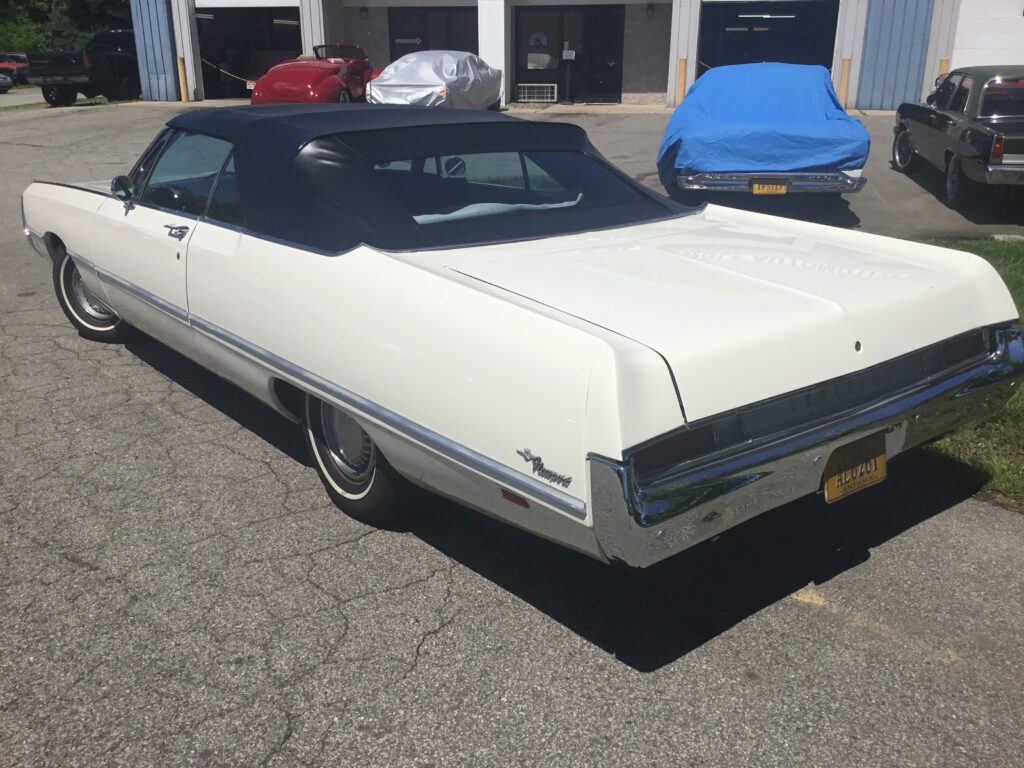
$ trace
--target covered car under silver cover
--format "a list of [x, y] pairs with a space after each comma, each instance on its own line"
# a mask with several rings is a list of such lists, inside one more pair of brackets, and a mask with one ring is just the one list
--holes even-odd
[[502, 72], [489, 66], [479, 57], [471, 53], [459, 51], [428, 50], [411, 53], [390, 64], [369, 84], [367, 98], [370, 103], [485, 109], [500, 102], [502, 90]]

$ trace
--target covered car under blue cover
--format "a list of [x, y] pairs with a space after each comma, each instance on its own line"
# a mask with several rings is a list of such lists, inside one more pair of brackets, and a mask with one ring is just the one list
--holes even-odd
[[673, 189], [677, 172], [766, 172], [833, 171], [863, 168], [868, 155], [871, 139], [861, 123], [847, 115], [836, 96], [828, 71], [822, 66], [762, 63], [716, 67], [706, 72], [692, 86], [668, 124], [658, 156], [659, 177], [667, 189]]

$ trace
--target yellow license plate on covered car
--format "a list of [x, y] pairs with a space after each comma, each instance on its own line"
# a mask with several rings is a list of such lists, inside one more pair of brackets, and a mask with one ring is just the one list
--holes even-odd
[[755, 180], [751, 181], [751, 189], [753, 194], [758, 195], [784, 195], [788, 193], [788, 180], [781, 179], [769, 180]]
[[833, 503], [853, 493], [880, 482], [886, 478], [887, 470], [885, 447], [885, 432], [880, 432], [835, 449], [827, 462], [825, 473], [825, 498], [828, 503]]

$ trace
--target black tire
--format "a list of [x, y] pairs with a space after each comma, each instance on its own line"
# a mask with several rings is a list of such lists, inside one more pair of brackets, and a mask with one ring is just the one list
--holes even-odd
[[141, 97], [141, 89], [135, 77], [126, 74], [118, 79], [113, 101], [127, 101], [136, 100]]
[[959, 155], [952, 155], [947, 159], [945, 183], [943, 189], [943, 199], [946, 205], [951, 208], [957, 208], [967, 203], [973, 195], [973, 187], [971, 181], [963, 174]]
[[52, 279], [55, 292], [60, 307], [72, 325], [84, 337], [96, 341], [121, 343], [130, 336], [130, 329], [113, 311], [98, 302], [85, 286], [74, 262], [62, 246], [58, 246], [53, 262]]
[[[388, 463], [371, 439], [356, 422], [342, 412], [314, 397], [305, 395], [303, 432], [312, 461], [329, 496], [338, 508], [352, 518], [376, 527], [388, 527], [406, 517], [414, 489]], [[359, 454], [350, 459], [347, 454]]]
[[56, 107], [67, 106], [65, 91], [62, 86], [42, 86], [41, 89], [44, 100], [51, 106]]
[[918, 156], [913, 150], [912, 138], [909, 129], [902, 127], [894, 137], [892, 148], [892, 165], [894, 169], [902, 173], [906, 173], [914, 169], [918, 163]]

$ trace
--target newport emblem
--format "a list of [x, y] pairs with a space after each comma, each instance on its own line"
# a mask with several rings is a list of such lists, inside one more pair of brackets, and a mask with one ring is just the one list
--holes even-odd
[[534, 453], [529, 449], [517, 449], [517, 454], [521, 456], [525, 461], [531, 464], [532, 472], [539, 477], [552, 483], [563, 487], [568, 488], [572, 481], [572, 477], [557, 473], [545, 467], [542, 458]]

